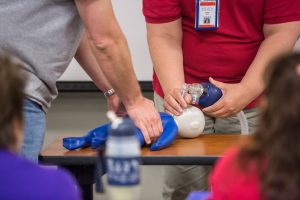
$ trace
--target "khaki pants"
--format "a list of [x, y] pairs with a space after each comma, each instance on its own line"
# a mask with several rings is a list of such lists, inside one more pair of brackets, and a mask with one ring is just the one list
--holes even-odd
[[[196, 190], [208, 190], [207, 181], [208, 175], [210, 171], [211, 166], [183, 166], [179, 165], [177, 166], [168, 166], [164, 167], [164, 182], [163, 191], [161, 199], [164, 200], [184, 200], [187, 196], [189, 192]], [[241, 129], [239, 119], [235, 116], [221, 119], [205, 116], [205, 126], [204, 133], [210, 134], [215, 133], [240, 133]], [[244, 112], [246, 117], [248, 121], [249, 128], [249, 132], [253, 133], [258, 124], [259, 113], [257, 108], [253, 109], [245, 109]], [[164, 111], [163, 104], [163, 99], [158, 95], [154, 93], [154, 100], [156, 108], [160, 111]]]

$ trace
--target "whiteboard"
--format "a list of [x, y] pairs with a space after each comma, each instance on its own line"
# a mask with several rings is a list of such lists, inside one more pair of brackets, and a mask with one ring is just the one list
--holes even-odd
[[[127, 39], [129, 47], [131, 54], [133, 66], [136, 74], [139, 81], [152, 81], [152, 75], [153, 71], [152, 68], [152, 64], [149, 52], [147, 43], [146, 30], [146, 26], [144, 18], [142, 11], [142, 0], [111, 0], [114, 8], [115, 14], [120, 26]], [[59, 80], [62, 81], [92, 81], [88, 76], [83, 70], [77, 62], [77, 61], [73, 59], [66, 71]]]
[[[151, 81], [153, 72], [152, 68], [152, 64], [148, 48], [146, 34], [146, 27], [143, 14], [142, 13], [142, 0], [111, 0], [114, 8], [115, 14], [122, 29], [127, 39], [129, 47], [131, 54], [133, 65], [135, 72], [139, 81]], [[76, 61], [73, 59], [70, 65], [66, 71], [59, 80], [62, 81], [92, 81]], [[300, 38], [296, 45], [295, 49], [300, 52]]]

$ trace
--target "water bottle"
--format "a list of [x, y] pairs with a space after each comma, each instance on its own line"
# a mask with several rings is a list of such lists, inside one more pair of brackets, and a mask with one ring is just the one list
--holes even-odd
[[112, 122], [107, 142], [105, 151], [107, 168], [108, 194], [111, 200], [139, 200], [140, 198], [140, 145], [135, 133], [136, 129], [134, 124], [130, 118], [121, 118], [117, 117], [111, 110], [108, 115]]

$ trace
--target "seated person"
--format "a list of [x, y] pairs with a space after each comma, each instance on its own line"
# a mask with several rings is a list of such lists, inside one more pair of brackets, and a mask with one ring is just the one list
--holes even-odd
[[24, 98], [23, 93], [25, 82], [20, 73], [20, 66], [14, 63], [7, 57], [0, 56], [0, 164], [0, 200], [7, 200], [9, 199], [14, 200], [20, 199], [41, 200], [80, 200], [80, 191], [73, 179], [68, 173], [60, 169], [52, 169], [44, 167], [41, 167], [26, 160], [17, 155], [19, 149], [22, 142], [23, 134], [22, 130], [23, 126], [23, 118], [22, 107]]
[[265, 85], [266, 83], [265, 98], [262, 105], [261, 123], [258, 130], [247, 144], [240, 147], [229, 150], [222, 159], [218, 161], [210, 177], [212, 196], [208, 199], [217, 200], [300, 200], [300, 99], [300, 54], [294, 54], [282, 57], [268, 67], [265, 73]]

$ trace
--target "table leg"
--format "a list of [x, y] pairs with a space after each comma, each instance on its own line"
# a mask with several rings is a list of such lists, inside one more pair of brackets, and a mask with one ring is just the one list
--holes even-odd
[[82, 196], [83, 200], [92, 200], [93, 198], [93, 185], [91, 184], [80, 184], [80, 185], [82, 192]]
[[95, 166], [93, 165], [65, 165], [61, 167], [63, 167], [65, 168], [72, 173], [72, 174], [76, 179], [81, 188], [82, 192], [83, 199], [86, 200], [93, 200], [93, 183], [95, 183], [95, 173], [94, 175], [95, 170]]

